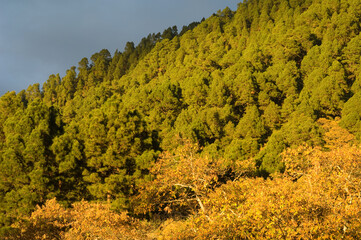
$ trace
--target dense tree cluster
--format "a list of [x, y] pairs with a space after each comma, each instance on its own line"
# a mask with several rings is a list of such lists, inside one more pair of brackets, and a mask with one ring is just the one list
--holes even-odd
[[[305, 226], [296, 233], [288, 232], [292, 223], [290, 214], [276, 221], [260, 202], [259, 209], [248, 209], [252, 196], [243, 207], [228, 208], [216, 200], [225, 192], [231, 195], [256, 183], [255, 189], [271, 188], [264, 198], [276, 202], [272, 192], [279, 188], [279, 196], [285, 197], [287, 190], [293, 196], [302, 190], [302, 182], [294, 188], [291, 177], [262, 180], [257, 177], [269, 177], [278, 172], [288, 174], [290, 170], [282, 153], [286, 149], [295, 149], [302, 144], [307, 144], [301, 155], [332, 148], [324, 125], [319, 119], [340, 119], [340, 125], [355, 135], [357, 142], [361, 137], [361, 44], [361, 2], [357, 0], [250, 0], [240, 4], [235, 12], [227, 8], [207, 18], [184, 27], [179, 34], [177, 27], [170, 27], [162, 33], [150, 34], [137, 45], [128, 41], [123, 52], [117, 51], [112, 55], [106, 48], [80, 61], [78, 67], [72, 66], [64, 76], [52, 75], [42, 86], [35, 84], [18, 93], [8, 92], [0, 98], [0, 235], [15, 232], [14, 224], [30, 214], [36, 206], [56, 197], [57, 201], [67, 207], [83, 199], [90, 201], [109, 201], [116, 210], [128, 210], [133, 216], [149, 217], [159, 213], [171, 215], [176, 211], [185, 215], [201, 209], [202, 215], [195, 218], [191, 229], [200, 229], [217, 220], [222, 211], [232, 216], [231, 226], [219, 226], [221, 232], [245, 221], [247, 232], [263, 234], [269, 228], [274, 230], [274, 235], [263, 235], [259, 237], [281, 238], [288, 235], [297, 238], [319, 237], [322, 228], [310, 230]], [[322, 219], [332, 222], [330, 212], [342, 210], [328, 209], [325, 213], [314, 195], [309, 195], [309, 199], [291, 200], [283, 204], [302, 209], [301, 202], [307, 200], [320, 207]], [[335, 178], [314, 183], [321, 189], [331, 182], [342, 181], [332, 169], [323, 169], [322, 174]], [[307, 176], [313, 176], [315, 170], [304, 164], [309, 160], [314, 165], [320, 164], [302, 157], [294, 156]], [[261, 216], [271, 220], [269, 227], [252, 225]], [[245, 175], [253, 179], [219, 187], [229, 181]], [[242, 213], [250, 214], [248, 219], [232, 219]], [[241, 204], [243, 200], [240, 194], [231, 204]], [[313, 210], [307, 216], [301, 215], [298, 219], [312, 218]], [[274, 210], [283, 214], [284, 209], [274, 205]], [[340, 161], [325, 153], [324, 158]], [[234, 237], [247, 238], [258, 237], [251, 235]], [[206, 213], [207, 206], [213, 206], [211, 211]], [[211, 221], [201, 226], [196, 225], [205, 221]], [[147, 199], [153, 199], [154, 203], [146, 203]]]
[[[359, 239], [361, 235], [360, 231], [361, 201], [360, 191], [361, 171], [361, 147], [355, 145], [355, 137], [346, 130], [339, 127], [338, 122], [322, 119], [316, 123], [325, 131], [325, 147], [314, 147], [304, 144], [296, 148], [287, 148], [281, 155], [285, 168], [284, 173], [274, 173], [267, 179], [255, 177], [255, 165], [250, 161], [240, 161], [236, 168], [235, 177], [224, 184], [224, 171], [222, 159], [213, 160], [199, 152], [199, 146], [187, 142], [174, 154], [167, 152], [162, 155], [157, 163], [151, 167], [151, 172], [156, 174], [156, 178], [150, 183], [144, 184], [139, 194], [132, 200], [134, 210], [139, 213], [163, 213], [149, 220], [136, 218], [125, 211], [119, 213], [111, 210], [109, 203], [92, 203], [81, 201], [73, 204], [72, 208], [64, 208], [54, 199], [49, 200], [41, 207], [37, 207], [32, 214], [16, 224], [18, 230], [5, 239], [135, 239]], [[161, 221], [159, 216], [169, 216]], [[183, 214], [190, 214], [186, 219]]]

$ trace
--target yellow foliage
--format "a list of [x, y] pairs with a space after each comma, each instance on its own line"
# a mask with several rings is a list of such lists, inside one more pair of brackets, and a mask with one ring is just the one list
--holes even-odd
[[191, 217], [186, 221], [177, 221], [178, 225], [173, 223], [164, 228], [165, 232], [177, 233], [171, 239], [309, 239], [361, 239], [361, 148], [352, 144], [354, 139], [345, 131], [338, 131], [338, 125], [327, 120], [322, 120], [326, 133], [326, 150], [319, 147], [311, 147], [303, 145], [294, 149], [287, 149], [282, 155], [286, 168], [284, 173], [275, 174], [270, 179], [256, 178], [242, 178], [238, 180], [229, 182], [210, 193], [204, 201], [205, 208], [208, 209], [207, 215], [201, 212]]
[[183, 146], [179, 147], [175, 154], [168, 152], [163, 153], [160, 158], [151, 169], [151, 173], [156, 176], [154, 181], [150, 183], [146, 183], [140, 191], [138, 198], [134, 201], [136, 205], [135, 212], [143, 214], [154, 211], [163, 211], [169, 213], [176, 211], [187, 211], [199, 208], [204, 212], [206, 211], [203, 204], [203, 198], [212, 190], [212, 186], [218, 182], [218, 177], [223, 171], [220, 160], [214, 160], [207, 157], [202, 157], [197, 154], [198, 146], [188, 142]]
[[[284, 173], [277, 173], [267, 179], [255, 177], [248, 173], [252, 168], [251, 161], [240, 162], [236, 173], [240, 176], [222, 185], [218, 181], [219, 174], [225, 174], [220, 160], [213, 160], [198, 155], [198, 146], [188, 143], [179, 148], [176, 154], [166, 153], [157, 161], [151, 170], [156, 179], [143, 187], [134, 203], [135, 212], [139, 214], [157, 212], [168, 214], [168, 219], [159, 219], [151, 224], [131, 217], [126, 213], [118, 213], [111, 210], [109, 204], [82, 202], [75, 203], [72, 208], [65, 209], [54, 199], [47, 201], [43, 207], [38, 207], [29, 218], [15, 226], [23, 230], [20, 235], [11, 239], [165, 239], [361, 239], [361, 147], [355, 144], [353, 136], [339, 127], [335, 122], [322, 119], [319, 122], [325, 130], [325, 147], [312, 147], [305, 145], [284, 150], [282, 157], [285, 167]], [[153, 229], [159, 224], [158, 230]]]
[[72, 208], [66, 209], [61, 206], [55, 199], [47, 200], [45, 205], [36, 209], [31, 216], [15, 226], [14, 227], [20, 228], [22, 232], [18, 235], [8, 239], [27, 239], [31, 240], [61, 239], [69, 240], [102, 239], [106, 240], [119, 239], [153, 239], [147, 236], [149, 229], [149, 225], [145, 222], [141, 222], [130, 217], [125, 212], [119, 213], [112, 211], [109, 204], [103, 203], [91, 203], [83, 201], [73, 204]]

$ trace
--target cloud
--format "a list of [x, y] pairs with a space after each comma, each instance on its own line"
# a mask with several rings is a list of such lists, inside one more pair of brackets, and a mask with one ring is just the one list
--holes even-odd
[[65, 0], [59, 1], [37, 0], [3, 0], [0, 12], [0, 94], [13, 90], [19, 91], [34, 83], [44, 83], [50, 74], [57, 73], [64, 75], [67, 69], [76, 64], [84, 57], [88, 57], [106, 47], [111, 53], [118, 49], [122, 51], [127, 41], [139, 42], [141, 38], [146, 36], [150, 33], [163, 31], [167, 27], [175, 25], [182, 26], [209, 16], [218, 10], [230, 5], [235, 9], [237, 1], [231, 0], [227, 1], [211, 0], [133, 0]]

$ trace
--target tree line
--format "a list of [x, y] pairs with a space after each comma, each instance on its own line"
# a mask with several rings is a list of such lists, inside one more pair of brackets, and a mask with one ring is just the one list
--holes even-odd
[[[174, 212], [173, 206], [184, 216], [207, 207], [200, 197], [218, 193], [217, 189], [228, 181], [238, 179], [241, 164], [249, 163], [255, 166], [246, 176], [270, 179], [274, 174], [287, 172], [287, 165], [281, 154], [287, 148], [293, 149], [305, 143], [310, 148], [328, 149], [327, 133], [318, 119], [335, 119], [359, 141], [361, 122], [360, 68], [361, 44], [360, 29], [361, 5], [358, 0], [302, 0], [290, 1], [251, 0], [240, 4], [235, 12], [227, 8], [214, 14], [210, 17], [183, 27], [179, 34], [177, 27], [170, 27], [162, 33], [150, 34], [137, 45], [128, 41], [123, 52], [117, 51], [112, 55], [106, 48], [92, 55], [90, 59], [82, 58], [78, 65], [68, 69], [63, 77], [58, 74], [51, 75], [43, 85], [35, 84], [18, 93], [8, 92], [0, 98], [0, 223], [2, 235], [16, 230], [14, 224], [32, 213], [36, 206], [54, 198], [67, 207], [83, 199], [89, 201], [108, 201], [117, 211], [128, 211], [132, 216], [149, 218], [157, 213]], [[139, 194], [155, 194], [155, 190], [162, 191], [167, 202], [178, 203], [191, 196], [195, 205], [169, 205], [162, 202], [143, 205], [150, 211], [138, 212], [136, 205]], [[178, 154], [190, 144], [197, 146], [193, 154], [201, 166], [209, 166], [196, 174], [208, 173], [203, 185], [198, 181], [190, 179], [189, 158]], [[175, 186], [171, 180], [161, 178], [162, 169], [153, 169], [157, 165], [174, 167], [163, 171], [188, 181]], [[148, 189], [143, 186], [148, 185], [155, 189]]]

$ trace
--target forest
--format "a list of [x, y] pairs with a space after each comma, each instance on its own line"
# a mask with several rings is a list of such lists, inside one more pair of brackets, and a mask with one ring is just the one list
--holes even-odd
[[35, 84], [20, 92], [8, 92], [0, 97], [0, 239], [13, 239], [361, 239], [361, 0], [249, 0], [239, 3], [236, 12], [226, 8], [199, 22], [194, 22], [178, 31], [176, 26], [143, 38], [138, 45], [128, 41], [124, 50], [111, 53], [105, 49], [69, 68], [64, 76], [52, 74], [43, 85]]

